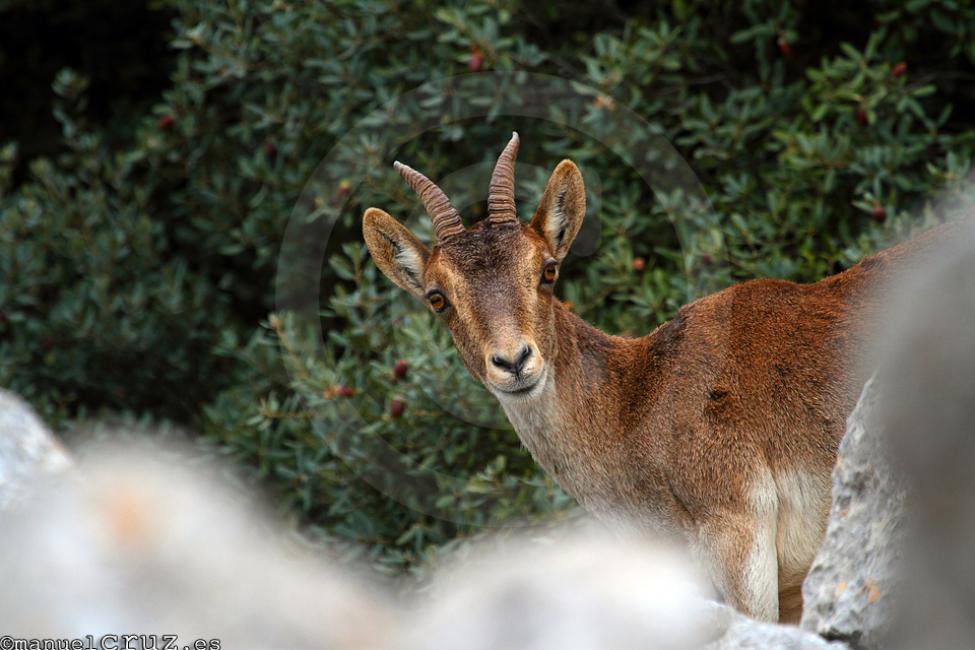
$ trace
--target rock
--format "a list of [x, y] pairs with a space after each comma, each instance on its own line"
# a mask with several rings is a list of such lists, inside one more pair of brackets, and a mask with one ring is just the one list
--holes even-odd
[[803, 585], [804, 608], [801, 626], [826, 638], [842, 640], [857, 648], [880, 648], [894, 611], [891, 595], [898, 587], [898, 552], [905, 519], [904, 508], [905, 494], [903, 483], [895, 475], [888, 460], [885, 439], [876, 419], [878, 400], [876, 380], [872, 378], [866, 384], [856, 407], [848, 419], [847, 431], [840, 445], [837, 464], [832, 474], [833, 494], [831, 512], [824, 542]]
[[[904, 291], [886, 343], [887, 358], [879, 376], [886, 399], [884, 417], [891, 444], [891, 455], [904, 476], [910, 493], [911, 519], [904, 551], [905, 588], [897, 614], [891, 647], [937, 649], [972, 648], [975, 637], [975, 563], [971, 562], [975, 525], [975, 328], [975, 222], [970, 219], [957, 227], [948, 245], [926, 264]], [[975, 214], [975, 192], [969, 189], [967, 215]]]
[[829, 642], [818, 636], [794, 626], [760, 622], [735, 613], [735, 618], [723, 636], [711, 645], [707, 646], [707, 650], [814, 650], [821, 649], [840, 650], [848, 648], [847, 644], [837, 641]]
[[583, 536], [564, 535], [544, 546], [529, 540], [510, 540], [491, 551], [478, 550], [456, 566], [440, 570], [429, 602], [418, 607], [400, 650], [451, 650], [462, 647], [468, 650], [586, 650], [606, 647], [615, 650], [641, 650], [652, 648], [727, 650], [783, 648], [790, 649], [846, 648], [841, 644], [831, 644], [796, 627], [755, 622], [714, 601], [711, 589], [676, 553], [659, 545], [591, 533]]
[[429, 598], [415, 611], [416, 624], [407, 630], [403, 650], [504, 649], [511, 650], [580, 650], [592, 648], [639, 649], [651, 647], [698, 648], [720, 635], [729, 624], [733, 613], [706, 599], [712, 594], [705, 581], [697, 579], [683, 560], [669, 549], [632, 540], [614, 539], [594, 529], [578, 533], [556, 532], [558, 539], [542, 541], [518, 538], [481, 543], [464, 551], [465, 556], [438, 569]]
[[61, 471], [70, 466], [71, 462], [67, 453], [28, 404], [12, 393], [0, 389], [0, 511], [10, 509], [24, 499], [37, 477]]
[[[80, 638], [124, 633], [157, 635], [157, 642], [146, 647], [168, 647], [160, 634], [178, 634], [177, 647], [192, 646], [195, 639], [219, 639], [223, 648], [387, 648], [390, 634], [401, 624], [391, 598], [342, 567], [327, 564], [270, 532], [276, 525], [249, 505], [249, 498], [202, 474], [202, 465], [182, 458], [178, 464], [156, 460], [173, 456], [168, 450], [155, 454], [104, 451], [82, 454], [75, 469], [35, 495], [17, 512], [0, 514], [0, 576], [0, 630], [16, 638]], [[107, 647], [126, 647], [109, 639]]]

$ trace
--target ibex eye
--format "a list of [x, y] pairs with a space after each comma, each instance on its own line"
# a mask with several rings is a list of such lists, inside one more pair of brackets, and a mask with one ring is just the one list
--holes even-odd
[[549, 262], [544, 268], [542, 272], [542, 277], [541, 279], [543, 284], [553, 284], [557, 278], [558, 272], [558, 265], [554, 262]]
[[433, 291], [428, 294], [427, 298], [432, 308], [439, 313], [445, 310], [448, 305], [446, 297], [440, 291]]

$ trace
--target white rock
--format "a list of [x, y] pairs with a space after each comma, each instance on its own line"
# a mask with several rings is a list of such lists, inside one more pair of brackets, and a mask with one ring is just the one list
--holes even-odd
[[23, 500], [39, 477], [62, 471], [71, 465], [68, 454], [28, 404], [12, 393], [0, 389], [0, 511], [10, 509]]
[[633, 540], [624, 541], [592, 532], [542, 545], [526, 539], [511, 541], [489, 551], [474, 551], [476, 559], [441, 570], [430, 601], [421, 605], [415, 615], [416, 623], [406, 630], [401, 649], [530, 650], [643, 650], [647, 648], [732, 650], [739, 648], [824, 648], [835, 647], [795, 627], [757, 623], [712, 600], [713, 592], [672, 549]]
[[180, 646], [196, 639], [220, 639], [222, 648], [380, 648], [400, 621], [388, 598], [363, 582], [281, 543], [267, 533], [269, 523], [244, 504], [241, 496], [183, 466], [154, 462], [141, 454], [122, 453], [86, 458], [75, 472], [16, 512], [0, 518], [0, 575], [5, 576], [0, 589], [0, 630], [15, 637], [80, 638], [87, 634], [179, 634]]

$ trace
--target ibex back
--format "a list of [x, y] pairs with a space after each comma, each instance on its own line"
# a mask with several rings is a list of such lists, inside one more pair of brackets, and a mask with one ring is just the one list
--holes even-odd
[[646, 527], [678, 534], [705, 565], [727, 601], [745, 613], [766, 620], [796, 621], [801, 611], [801, 583], [823, 538], [830, 501], [830, 477], [840, 437], [864, 381], [857, 361], [877, 305], [873, 288], [906, 249], [899, 247], [885, 251], [840, 274], [809, 286], [774, 280], [749, 281], [695, 301], [648, 335], [634, 339], [605, 335], [572, 313], [552, 294], [559, 270], [585, 214], [585, 192], [580, 170], [568, 159], [556, 166], [530, 224], [520, 224], [514, 205], [514, 163], [519, 141], [516, 133], [497, 161], [490, 185], [487, 218], [466, 229], [446, 195], [425, 176], [399, 163], [394, 166], [419, 195], [433, 220], [436, 242], [431, 251], [390, 215], [373, 207], [364, 213], [364, 239], [378, 267], [395, 283], [427, 304], [448, 327], [467, 369], [496, 396], [526, 447], [567, 492], [600, 517], [626, 517]]

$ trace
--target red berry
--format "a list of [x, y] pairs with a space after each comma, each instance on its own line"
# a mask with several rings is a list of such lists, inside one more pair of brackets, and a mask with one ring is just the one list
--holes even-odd
[[337, 391], [339, 395], [346, 398], [352, 398], [355, 394], [355, 390], [351, 387], [342, 385], [338, 387]]
[[157, 123], [157, 127], [161, 130], [167, 130], [173, 125], [175, 121], [175, 117], [171, 115], [167, 114], [160, 117]]
[[632, 266], [635, 271], [639, 272], [644, 271], [646, 263], [643, 257], [636, 257], [633, 261]]
[[396, 398], [391, 401], [390, 408], [390, 413], [393, 418], [399, 418], [405, 413], [406, 405], [402, 399]]
[[404, 378], [407, 374], [408, 368], [408, 363], [404, 360], [399, 360], [395, 365], [393, 371], [395, 379], [400, 380]]
[[881, 223], [885, 221], [886, 217], [886, 211], [883, 205], [876, 201], [873, 206], [872, 212], [872, 216], [874, 220]]
[[792, 47], [790, 43], [782, 36], [780, 36], [777, 41], [777, 45], [780, 52], [782, 56], [786, 57], [790, 57], [793, 53]]
[[468, 69], [472, 72], [477, 72], [481, 70], [484, 62], [484, 58], [480, 49], [476, 46], [471, 48], [471, 54], [468, 63]]
[[268, 140], [263, 144], [263, 149], [266, 155], [270, 158], [276, 157], [277, 152], [277, 148], [273, 141]]
[[867, 112], [862, 108], [858, 108], [856, 114], [856, 119], [858, 123], [862, 126], [866, 126], [869, 122]]
[[709, 254], [703, 254], [700, 259], [700, 260], [702, 264], [707, 265], [711, 263], [712, 259]]
[[902, 76], [907, 70], [907, 64], [904, 62], [900, 62], [892, 67], [891, 71], [891, 75], [896, 78]]
[[348, 179], [343, 179], [339, 184], [337, 195], [340, 198], [345, 198], [350, 194], [351, 190], [351, 183]]
[[611, 111], [615, 109], [615, 102], [611, 97], [599, 93], [593, 101], [593, 106], [598, 109], [603, 110]]

